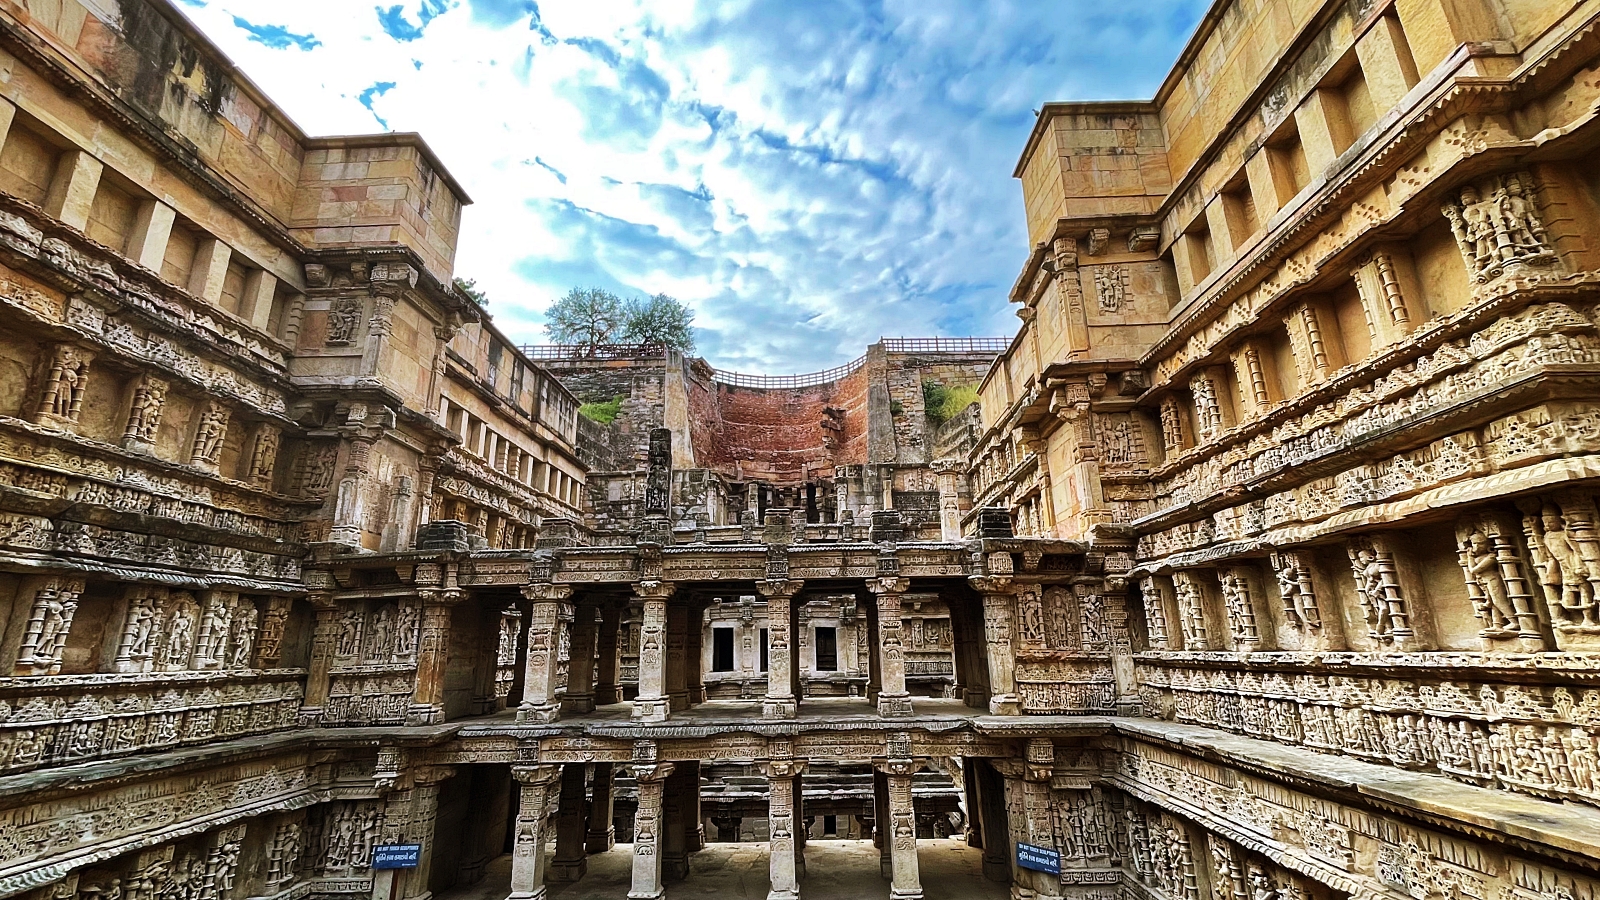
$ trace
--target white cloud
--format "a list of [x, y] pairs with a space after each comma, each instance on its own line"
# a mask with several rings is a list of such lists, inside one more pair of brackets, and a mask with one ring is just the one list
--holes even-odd
[[[1137, 6], [1106, 0], [1073, 3], [946, 0], [697, 2], [676, 0], [406, 0], [402, 4], [317, 0], [208, 0], [185, 11], [310, 134], [334, 134], [389, 129], [420, 132], [477, 202], [466, 211], [456, 269], [487, 289], [498, 324], [520, 339], [540, 341], [539, 312], [571, 285], [597, 284], [638, 294], [666, 291], [696, 307], [702, 350], [717, 366], [779, 372], [823, 368], [852, 358], [879, 335], [1009, 334], [1016, 324], [1004, 297], [1027, 250], [1019, 188], [1009, 176], [1038, 106], [1050, 100], [1149, 95], [1202, 12], [1203, 0]], [[263, 42], [234, 19], [313, 40]]]

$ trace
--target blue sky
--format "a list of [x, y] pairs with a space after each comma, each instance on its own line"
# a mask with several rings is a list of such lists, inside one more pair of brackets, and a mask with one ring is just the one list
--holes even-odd
[[520, 341], [543, 340], [543, 310], [571, 286], [601, 286], [629, 296], [668, 292], [695, 308], [699, 351], [720, 368], [775, 373], [814, 370], [850, 360], [879, 336], [1010, 335], [1018, 323], [1005, 296], [1028, 253], [1019, 185], [1010, 175], [1040, 105], [1050, 100], [1150, 97], [1204, 11], [1206, 0], [991, 2], [975, 0], [403, 0], [180, 0], [184, 11], [310, 134], [419, 131], [476, 201], [465, 213], [456, 271], [487, 290], [495, 322]]

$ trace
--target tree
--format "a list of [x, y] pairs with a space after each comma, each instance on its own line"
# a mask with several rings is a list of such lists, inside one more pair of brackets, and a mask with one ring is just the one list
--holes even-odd
[[663, 293], [659, 293], [652, 297], [631, 301], [627, 306], [623, 337], [627, 342], [665, 347], [687, 353], [694, 351], [694, 340], [692, 328], [693, 311], [676, 299]]
[[487, 296], [481, 289], [477, 288], [475, 279], [456, 277], [452, 280], [455, 288], [466, 295], [481, 307], [485, 307], [489, 303]]
[[575, 344], [593, 348], [600, 345], [614, 343], [621, 339], [628, 318], [626, 306], [623, 300], [606, 290], [594, 287], [581, 289], [575, 287], [548, 309], [546, 329], [552, 341], [559, 344]]

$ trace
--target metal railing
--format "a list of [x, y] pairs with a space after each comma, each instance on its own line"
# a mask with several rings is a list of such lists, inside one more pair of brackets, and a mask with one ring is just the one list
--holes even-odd
[[859, 370], [867, 358], [863, 355], [845, 364], [817, 372], [787, 375], [757, 375], [718, 369], [713, 369], [713, 379], [726, 385], [762, 389], [800, 388], [826, 384], [837, 381]]
[[913, 352], [995, 354], [1003, 353], [1009, 346], [1012, 339], [1001, 337], [978, 337], [886, 338], [880, 340], [886, 351], [904, 353]]
[[522, 353], [531, 359], [541, 360], [632, 359], [649, 359], [660, 358], [665, 355], [662, 346], [650, 344], [525, 344], [518, 346]]
[[[863, 355], [847, 363], [817, 372], [783, 375], [752, 374], [720, 369], [713, 369], [713, 379], [725, 385], [761, 389], [803, 388], [831, 383], [853, 374], [865, 364], [867, 356]], [[532, 360], [568, 360], [656, 359], [664, 355], [662, 348], [654, 345], [603, 344], [599, 345], [563, 344], [527, 344], [520, 347], [521, 351]], [[1000, 337], [936, 337], [930, 338], [882, 337], [879, 342], [887, 353], [1000, 354], [1009, 347], [1011, 339]]]

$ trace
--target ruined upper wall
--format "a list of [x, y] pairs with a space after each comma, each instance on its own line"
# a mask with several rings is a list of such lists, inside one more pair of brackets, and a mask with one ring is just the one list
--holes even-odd
[[[0, 95], [15, 102], [22, 115], [92, 154], [133, 185], [149, 185], [156, 199], [171, 204], [183, 218], [245, 250], [253, 243], [314, 248], [398, 243], [417, 252], [433, 275], [447, 281], [451, 274], [462, 205], [470, 201], [422, 141], [411, 133], [343, 138], [309, 138], [165, 0], [107, 0], [89, 5], [76, 0], [0, 0], [0, 61], [9, 77], [0, 81]], [[230, 224], [224, 211], [206, 208], [220, 201], [244, 221]], [[263, 267], [273, 268], [265, 247], [250, 253]], [[243, 231], [263, 232], [252, 241]]]

